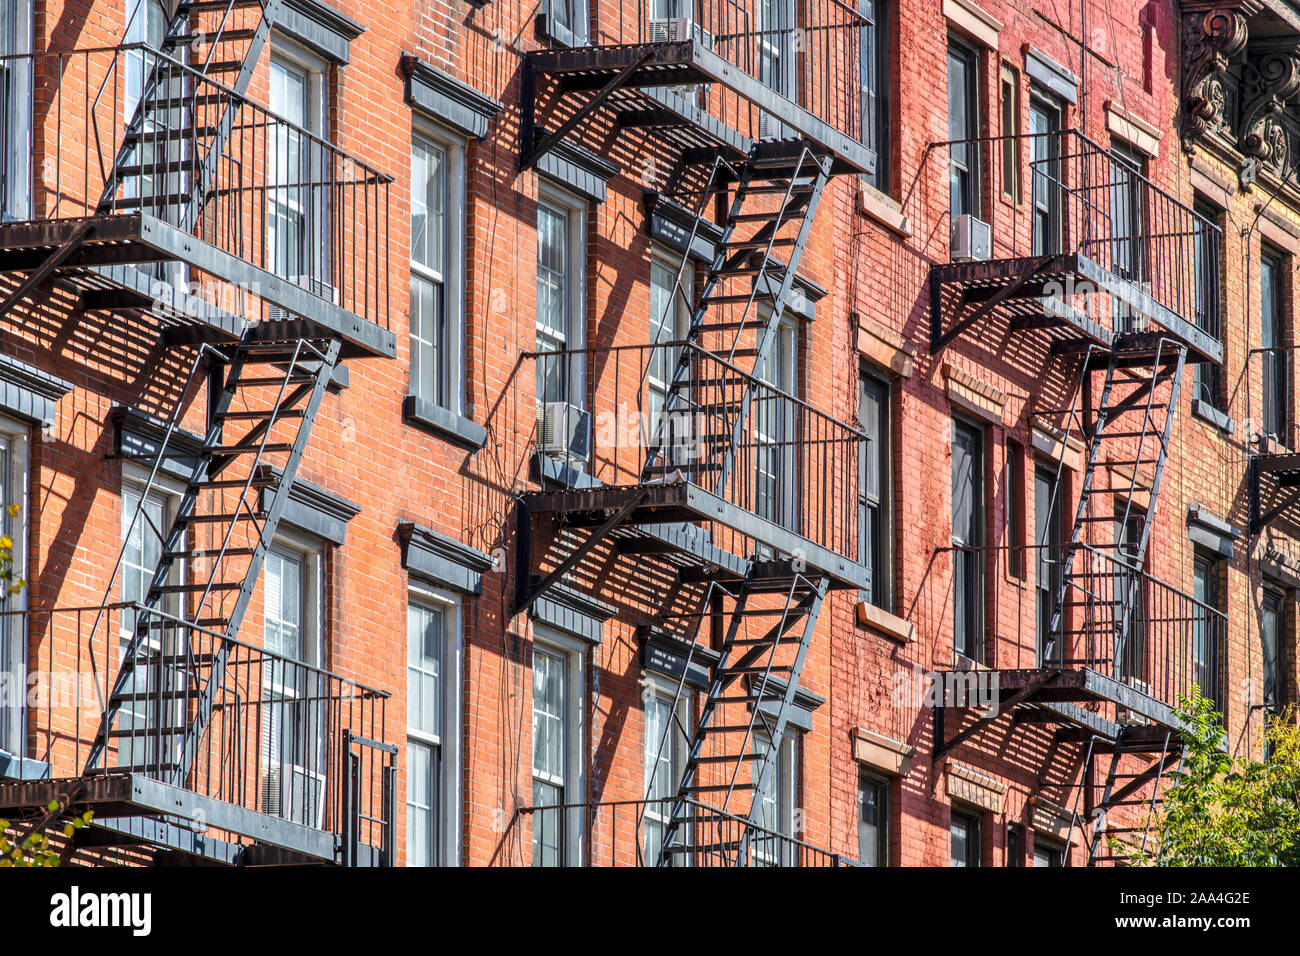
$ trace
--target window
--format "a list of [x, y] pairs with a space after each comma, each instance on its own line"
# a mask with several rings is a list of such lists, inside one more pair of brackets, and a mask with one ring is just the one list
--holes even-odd
[[866, 181], [878, 190], [887, 191], [889, 187], [888, 169], [889, 149], [889, 44], [886, 0], [860, 0], [859, 7], [862, 18], [860, 37], [861, 130], [863, 143], [875, 153], [875, 171], [866, 175]]
[[321, 827], [325, 796], [325, 762], [323, 727], [328, 694], [320, 671], [323, 592], [320, 554], [284, 540], [277, 542], [267, 554], [263, 572], [264, 646], [270, 657], [261, 674], [261, 723], [262, 811], [306, 826]]
[[590, 18], [587, 0], [547, 0], [550, 13], [547, 25], [547, 32], [551, 38], [565, 45], [572, 46], [586, 45], [589, 40], [589, 24]]
[[1261, 259], [1260, 298], [1261, 343], [1262, 376], [1262, 432], [1290, 447], [1290, 438], [1288, 430], [1289, 376], [1290, 357], [1285, 347], [1283, 301], [1284, 288], [1282, 284], [1283, 264], [1282, 258], [1266, 250]]
[[459, 778], [456, 759], [459, 736], [459, 606], [448, 594], [421, 591], [413, 594], [408, 604], [407, 725], [407, 817], [406, 866], [454, 865], [457, 861], [457, 822], [459, 818], [456, 783]]
[[1001, 69], [1000, 121], [1001, 125], [1001, 191], [1004, 198], [1012, 202], [1018, 202], [1020, 198], [1020, 171], [1018, 159], [1019, 142], [1015, 139], [1020, 129], [1019, 79], [1016, 71], [1005, 63]]
[[859, 844], [858, 859], [863, 865], [881, 867], [889, 866], [890, 812], [890, 786], [887, 780], [862, 771], [859, 781], [859, 822], [858, 826]]
[[1041, 839], [1036, 839], [1034, 843], [1033, 856], [1033, 867], [1062, 867], [1064, 858], [1063, 848], [1059, 844]]
[[[1220, 220], [1220, 212], [1198, 197], [1193, 205], [1196, 215], [1194, 245], [1194, 293], [1195, 323], [1198, 328], [1214, 337], [1220, 334], [1215, 317], [1219, 300], [1219, 264], [1213, 230]], [[1222, 388], [1222, 367], [1213, 363], [1201, 362], [1194, 366], [1193, 397], [1214, 408], [1222, 408], [1224, 403]]]
[[1263, 592], [1260, 622], [1263, 686], [1262, 705], [1275, 713], [1284, 705], [1282, 661], [1283, 636], [1286, 632], [1286, 600], [1283, 591], [1267, 588]]
[[[163, 542], [169, 530], [174, 507], [173, 497], [157, 486], [148, 488], [146, 475], [124, 475], [121, 497], [122, 555], [120, 569], [120, 593], [123, 604], [145, 604], [153, 577], [161, 560]], [[118, 766], [156, 766], [172, 759], [175, 739], [166, 737], [160, 728], [177, 725], [176, 704], [159, 701], [128, 701], [119, 710], [118, 728], [123, 731], [136, 731], [139, 735], [121, 737], [117, 751]], [[172, 683], [172, 670], [159, 665], [133, 667], [126, 690], [127, 694], [169, 690]], [[181, 650], [171, 645], [179, 638], [172, 628], [148, 631], [139, 649], [139, 657], [152, 657]], [[125, 606], [119, 615], [119, 647], [123, 658], [135, 636], [138, 612]], [[156, 605], [162, 612], [175, 614], [179, 609], [175, 595], [164, 595]], [[179, 569], [173, 569], [168, 583], [177, 583], [181, 575]], [[147, 728], [158, 732], [143, 735]]]
[[757, 78], [770, 89], [793, 101], [796, 97], [795, 71], [796, 15], [794, 0], [757, 0], [757, 9], [754, 21], [754, 28], [757, 44]]
[[[1041, 463], [1035, 470], [1035, 540], [1037, 561], [1036, 580], [1036, 606], [1038, 665], [1061, 661], [1063, 650], [1051, 625], [1062, 582], [1063, 546], [1061, 512], [1062, 502], [1059, 493], [1057, 468]], [[1058, 633], [1064, 630], [1063, 626], [1058, 628]]]
[[983, 560], [984, 528], [983, 431], [954, 419], [952, 449], [952, 533], [954, 580], [954, 651], [971, 660], [980, 662], [983, 624]]
[[[10, 587], [27, 578], [26, 532], [29, 506], [27, 452], [27, 429], [18, 423], [0, 417], [0, 535], [10, 540]], [[25, 694], [17, 691], [27, 687], [26, 648], [27, 631], [21, 613], [26, 607], [26, 591], [6, 595], [0, 585], [0, 647], [0, 682], [10, 681], [11, 692], [0, 695], [0, 751], [23, 755], [24, 702]], [[10, 508], [16, 506], [19, 510], [17, 514], [10, 514]]]
[[948, 41], [948, 100], [949, 118], [948, 139], [954, 143], [950, 148], [949, 176], [950, 180], [950, 213], [953, 218], [965, 214], [978, 215], [980, 209], [978, 144], [971, 142], [979, 137], [978, 96], [978, 54], [973, 48], [951, 36]]
[[558, 191], [546, 190], [538, 204], [537, 307], [537, 351], [542, 354], [537, 361], [537, 393], [539, 403], [564, 402], [583, 407], [583, 349], [585, 330], [585, 207]]
[[1221, 698], [1219, 679], [1219, 664], [1220, 644], [1224, 636], [1220, 618], [1212, 611], [1222, 610], [1220, 602], [1220, 585], [1223, 561], [1197, 550], [1193, 559], [1193, 597], [1204, 606], [1195, 608], [1193, 677], [1202, 694], [1214, 701], [1222, 711], [1224, 702]]
[[412, 143], [411, 171], [410, 390], [413, 395], [460, 415], [463, 407], [463, 371], [466, 363], [463, 340], [461, 265], [464, 261], [463, 249], [464, 209], [463, 186], [464, 176], [463, 149], [459, 144], [417, 134]]
[[[754, 865], [773, 866], [793, 864], [793, 847], [780, 837], [796, 838], [796, 809], [799, 796], [800, 742], [796, 733], [790, 732], [784, 736], [778, 749], [774, 765], [768, 769], [754, 798], [761, 803], [755, 821], [768, 834], [758, 833], [753, 835], [751, 849]], [[772, 739], [761, 731], [755, 731], [753, 752], [765, 755], [771, 751]], [[752, 760], [751, 765], [751, 781], [758, 785], [758, 776], [763, 760]]]
[[[684, 693], [682, 700], [676, 702], [676, 685], [670, 687], [650, 680], [644, 700], [644, 774], [647, 799], [643, 821], [643, 861], [645, 865], [656, 865], [672, 810], [672, 802], [683, 774], [690, 745], [689, 731], [693, 709], [690, 693]], [[679, 830], [675, 843], [679, 845], [691, 845]], [[684, 858], [675, 858], [674, 863], [684, 862]]]
[[269, 110], [289, 122], [274, 125], [268, 137], [268, 179], [266, 221], [266, 244], [269, 269], [321, 297], [333, 298], [325, 238], [328, 233], [322, 193], [310, 184], [323, 179], [325, 156], [312, 134], [319, 136], [324, 133], [325, 101], [324, 64], [300, 50], [277, 49], [269, 68]]
[[[680, 352], [679, 347], [669, 344], [684, 340], [690, 319], [687, 297], [692, 289], [692, 274], [689, 262], [685, 269], [662, 249], [654, 249], [650, 261], [649, 341], [655, 346], [649, 357], [646, 381], [644, 439], [647, 449], [659, 443], [667, 448], [666, 454], [676, 463], [691, 440], [688, 412], [683, 418], [681, 402], [667, 421], [661, 421]], [[681, 270], [680, 287], [677, 279]]]
[[0, 0], [0, 54], [16, 57], [0, 61], [0, 220], [26, 219], [30, 214], [32, 134], [32, 65], [30, 60], [18, 58], [32, 52], [32, 28], [33, 4], [19, 0]]
[[1006, 536], [1007, 572], [1014, 577], [1023, 577], [1024, 573], [1025, 483], [1025, 458], [1023, 446], [1019, 442], [1009, 439], [1006, 443], [1005, 477], [1004, 481], [1006, 509]]
[[979, 816], [954, 809], [951, 813], [950, 826], [950, 865], [954, 867], [977, 867], [981, 865], [981, 828]]
[[1062, 109], [1059, 101], [1035, 89], [1030, 96], [1031, 173], [1032, 221], [1032, 249], [1035, 256], [1057, 253], [1061, 247], [1061, 224], [1062, 188], [1060, 161], [1060, 140]]
[[1147, 678], [1145, 619], [1145, 602], [1140, 552], [1145, 515], [1131, 503], [1127, 508], [1121, 505], [1116, 507], [1115, 524], [1116, 554], [1114, 582], [1115, 621], [1123, 620], [1123, 631], [1117, 631], [1114, 653], [1115, 677], [1143, 686]]
[[582, 769], [582, 746], [584, 702], [581, 651], [554, 638], [556, 643], [535, 642], [532, 655], [533, 673], [532, 709], [533, 719], [533, 806], [552, 808], [532, 813], [534, 866], [575, 865], [579, 859], [583, 814], [576, 806], [583, 798]]
[[[1120, 278], [1140, 287], [1149, 288], [1146, 240], [1146, 203], [1145, 157], [1122, 143], [1114, 142], [1111, 147], [1110, 230], [1112, 263], [1111, 271]], [[1128, 333], [1145, 331], [1147, 319], [1121, 300], [1115, 299], [1115, 331]]]
[[859, 559], [871, 572], [871, 588], [863, 597], [868, 602], [887, 611], [892, 611], [892, 552], [893, 530], [890, 383], [864, 372], [860, 379], [860, 426], [870, 439], [860, 446], [858, 515], [860, 536]]
[[[796, 437], [796, 423], [793, 404], [784, 397], [797, 395], [797, 330], [792, 320], [782, 320], [756, 367], [756, 377], [772, 388], [759, 390], [753, 402], [753, 429], [755, 486], [754, 509], [758, 515], [794, 532], [798, 529], [798, 484], [794, 477]], [[760, 327], [770, 319], [765, 308], [759, 310]]]

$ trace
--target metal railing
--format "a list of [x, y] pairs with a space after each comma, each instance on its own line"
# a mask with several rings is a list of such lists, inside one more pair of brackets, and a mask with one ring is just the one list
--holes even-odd
[[[25, 624], [31, 645], [49, 649], [37, 668], [47, 692], [32, 703], [24, 722], [32, 728], [29, 752], [50, 762], [54, 777], [79, 774], [112, 695], [125, 650], [138, 623], [149, 631], [120, 695], [121, 709], [103, 738], [107, 754], [95, 773], [134, 772], [196, 793], [350, 839], [354, 857], [360, 844], [373, 847], [390, 857], [393, 850], [391, 798], [396, 748], [384, 741], [387, 694], [316, 666], [238, 641], [133, 602], [99, 607], [3, 612]], [[211, 711], [197, 741], [194, 732], [203, 694], [211, 692]]]
[[[590, 15], [590, 0], [548, 0], [543, 8], [558, 27], [551, 32], [571, 44], [601, 46], [693, 40], [731, 66], [740, 69], [779, 96], [850, 137], [863, 143], [864, 111], [874, 105], [862, 94], [860, 49], [863, 29], [870, 24], [852, 5], [841, 0], [806, 0], [800, 3], [746, 2], [742, 0], [643, 0], [630, 15], [629, 8], [596, 18], [596, 33], [586, 40], [585, 23]], [[698, 104], [743, 134], [755, 138], [781, 136], [781, 125], [756, 105], [714, 85], [701, 84], [670, 89]]]
[[[74, 220], [116, 213], [150, 215], [244, 262], [251, 263], [365, 319], [389, 329], [390, 176], [191, 67], [142, 44], [0, 57], [0, 71], [30, 78], [32, 111], [0, 110], [0, 144], [30, 141], [30, 168], [9, 168], [4, 179], [29, 175], [31, 200], [24, 208], [6, 209], [9, 219]], [[198, 259], [188, 275], [154, 266], [155, 277], [192, 288], [218, 285], [213, 305], [252, 317], [258, 289], [225, 289], [228, 280]]]
[[[1157, 701], [1173, 706], [1196, 685], [1207, 698], [1222, 703], [1228, 618], [1224, 612], [1133, 565], [1122, 556], [1084, 544], [1016, 547], [947, 548], [978, 555], [982, 581], [1000, 578], [1006, 553], [1019, 554], [1020, 567], [1032, 570], [1029, 591], [1019, 586], [994, 588], [990, 601], [978, 596], [988, 630], [983, 663], [1002, 670], [1049, 666], [1084, 667], [1124, 682]], [[1060, 632], [1050, 632], [1064, 560], [1071, 546], [1074, 551]], [[1135, 595], [1125, 613], [1126, 595], [1131, 591]], [[1120, 638], [1121, 625], [1127, 623], [1125, 638]]]
[[[988, 137], [931, 144], [948, 159], [950, 208], [966, 209], [990, 224], [993, 260], [1080, 253], [1215, 339], [1222, 340], [1219, 261], [1222, 236], [1220, 227], [1152, 182], [1137, 166], [1076, 130]], [[1089, 315], [1115, 331], [1137, 331], [1138, 318], [1118, 302], [1110, 315]], [[1066, 290], [1066, 300], [1089, 289]]]
[[[569, 427], [563, 434], [537, 435], [539, 452], [580, 464], [603, 483], [615, 485], [690, 481], [736, 506], [856, 562], [859, 548], [857, 497], [860, 454], [868, 438], [857, 426], [838, 420], [697, 345], [678, 340], [659, 344], [525, 353], [524, 382], [528, 362], [534, 364], [539, 405], [570, 403]], [[688, 387], [669, 392], [677, 363], [686, 363]], [[747, 415], [738, 414], [748, 401]]]
[[[519, 837], [532, 840], [528, 858], [534, 866], [656, 866], [667, 820], [675, 798], [523, 806], [516, 809], [516, 819], [528, 820], [530, 826]], [[747, 823], [745, 819], [689, 799], [687, 814], [692, 822], [673, 841], [683, 849], [673, 855], [674, 865], [687, 867], [760, 866], [787, 867], [832, 867], [857, 865], [856, 861], [783, 833]], [[576, 826], [580, 828], [582, 840], [570, 842], [567, 829]], [[574, 846], [582, 847], [577, 861], [568, 851]]]

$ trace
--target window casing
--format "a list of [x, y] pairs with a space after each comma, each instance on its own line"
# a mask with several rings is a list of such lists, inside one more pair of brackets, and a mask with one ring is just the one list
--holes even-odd
[[463, 414], [465, 363], [462, 265], [464, 261], [464, 148], [461, 142], [421, 130], [413, 137], [411, 167], [410, 393], [456, 414]]
[[543, 638], [534, 641], [532, 658], [533, 680], [532, 703], [533, 729], [533, 752], [532, 773], [534, 806], [556, 808], [532, 813], [534, 866], [576, 866], [581, 860], [583, 813], [579, 806], [559, 807], [581, 804], [585, 792], [583, 751], [585, 702], [583, 655], [580, 647], [558, 635], [547, 632]]
[[891, 815], [890, 802], [890, 782], [886, 779], [864, 771], [859, 774], [859, 842], [858, 859], [864, 866], [885, 867], [889, 865]]
[[[798, 483], [794, 480], [796, 432], [797, 426], [793, 404], [769, 390], [761, 390], [759, 398], [754, 402], [751, 438], [754, 444], [754, 511], [760, 516], [792, 531], [798, 531]], [[793, 320], [783, 319], [756, 366], [756, 378], [784, 395], [798, 396], [798, 330]], [[760, 324], [769, 321], [765, 309], [759, 309]]]
[[[1148, 678], [1147, 667], [1145, 621], [1145, 600], [1142, 572], [1137, 560], [1144, 517], [1134, 505], [1126, 509], [1117, 503], [1115, 520], [1116, 558], [1113, 587], [1117, 621], [1123, 616], [1125, 620], [1125, 638], [1122, 644], [1117, 633], [1114, 651], [1115, 677], [1143, 687]], [[1122, 606], [1130, 595], [1127, 611]]]
[[978, 72], [979, 54], [975, 49], [951, 35], [948, 41], [948, 98], [949, 120], [948, 139], [953, 142], [949, 154], [950, 200], [950, 213], [953, 218], [965, 214], [980, 215], [979, 163], [978, 144], [969, 142], [979, 137], [978, 86]]
[[1034, 255], [1045, 255], [1059, 252], [1061, 247], [1062, 217], [1061, 213], [1063, 185], [1061, 181], [1060, 154], [1061, 148], [1060, 137], [1063, 110], [1060, 101], [1038, 89], [1031, 89], [1029, 113], [1031, 141], [1032, 250]]
[[[1224, 708], [1219, 677], [1220, 669], [1220, 643], [1225, 637], [1220, 626], [1220, 620], [1206, 609], [1198, 607], [1195, 611], [1193, 643], [1193, 677], [1203, 696], [1213, 700], [1222, 714]], [[1210, 609], [1222, 610], [1220, 585], [1223, 568], [1223, 560], [1197, 550], [1193, 559], [1193, 598]]]
[[[33, 99], [31, 61], [23, 59], [0, 60], [0, 220], [19, 220], [28, 218], [31, 211], [32, 180], [31, 173], [32, 137], [32, 107]], [[0, 0], [0, 54], [18, 56], [32, 53], [33, 4], [26, 0]]]
[[1001, 95], [1000, 99], [1001, 147], [1001, 191], [1003, 198], [1011, 202], [1018, 202], [1020, 198], [1020, 185], [1019, 142], [1015, 137], [1020, 129], [1020, 104], [1019, 79], [1015, 70], [1005, 63], [1000, 70]]
[[293, 538], [281, 537], [269, 549], [263, 571], [264, 648], [272, 655], [262, 672], [261, 781], [262, 811], [306, 826], [321, 827], [325, 803], [325, 773], [324, 732], [326, 689], [320, 668], [323, 664], [323, 558], [320, 552]]
[[410, 593], [408, 615], [406, 810], [406, 866], [456, 865], [458, 861], [460, 702], [460, 605], [452, 595], [438, 591], [419, 589]]
[[680, 289], [677, 284], [681, 261], [675, 261], [665, 250], [654, 248], [650, 257], [649, 294], [649, 342], [658, 346], [650, 353], [646, 378], [643, 437], [647, 450], [660, 440], [666, 446], [675, 462], [688, 452], [692, 439], [689, 421], [679, 421], [681, 407], [664, 422], [659, 421], [666, 405], [670, 384], [680, 353], [679, 348], [666, 344], [684, 340], [689, 325], [690, 317], [687, 299], [693, 287], [690, 263], [682, 273]]
[[268, 269], [323, 298], [334, 299], [328, 255], [328, 209], [323, 192], [309, 185], [324, 180], [326, 155], [312, 135], [324, 138], [327, 112], [326, 63], [305, 50], [278, 40], [269, 65], [269, 110], [310, 135], [305, 135], [285, 124], [277, 124], [267, 143], [268, 179], [265, 240]]
[[1025, 455], [1023, 445], [1009, 438], [1006, 442], [1004, 476], [1006, 519], [1006, 536], [1007, 572], [1011, 577], [1022, 578], [1025, 573], [1025, 563], [1024, 540], [1026, 505]]
[[[689, 750], [693, 707], [691, 694], [685, 693], [674, 709], [677, 688], [648, 677], [644, 699], [644, 780], [648, 802], [646, 806], [642, 823], [643, 840], [642, 851], [644, 864], [651, 866], [657, 862], [672, 809], [671, 805], [684, 771]], [[676, 843], [690, 846], [689, 834], [679, 833]], [[675, 865], [681, 865], [688, 860], [684, 857], [673, 860]]]
[[[1110, 228], [1111, 236], [1111, 269], [1118, 277], [1142, 288], [1149, 288], [1148, 237], [1147, 209], [1146, 158], [1122, 142], [1114, 141], [1111, 146]], [[1147, 318], [1122, 301], [1115, 299], [1115, 330], [1122, 332], [1140, 332], [1146, 330]]]
[[891, 384], [865, 370], [860, 377], [859, 424], [870, 440], [860, 445], [859, 467], [858, 516], [860, 538], [858, 559], [871, 571], [871, 588], [862, 595], [866, 601], [886, 611], [892, 611], [892, 567], [893, 517]]
[[590, 16], [588, 0], [547, 0], [547, 8], [549, 12], [547, 31], [551, 38], [564, 45], [573, 46], [587, 45], [590, 37]]
[[1033, 867], [1062, 867], [1064, 858], [1063, 847], [1059, 844], [1041, 839], [1035, 839], [1033, 850]]
[[[27, 578], [27, 530], [29, 515], [28, 429], [19, 423], [0, 416], [0, 534], [10, 539], [10, 587]], [[27, 668], [26, 626], [23, 612], [27, 606], [25, 589], [7, 595], [0, 589], [0, 634], [0, 680], [8, 680], [13, 690], [0, 701], [0, 750], [17, 755], [25, 755], [24, 729]], [[11, 506], [18, 506], [18, 514], [10, 514]]]
[[984, 560], [983, 554], [985, 518], [984, 479], [984, 438], [983, 431], [954, 418], [952, 449], [952, 532], [954, 583], [954, 649], [957, 654], [976, 662], [982, 661]]
[[955, 809], [951, 810], [950, 827], [950, 865], [954, 867], [978, 867], [982, 864], [981, 829], [980, 816]]
[[1006, 832], [1005, 866], [1009, 868], [1019, 868], [1024, 866], [1024, 827], [1019, 824], [1008, 824]]
[[[538, 244], [537, 267], [537, 352], [542, 353], [537, 360], [537, 396], [539, 404], [567, 402], [578, 407], [585, 407], [583, 350], [585, 343], [586, 295], [585, 272], [585, 205], [559, 190], [544, 188], [538, 204], [537, 222]], [[549, 358], [547, 353], [562, 353]]]
[[[783, 738], [777, 752], [775, 764], [768, 771], [753, 799], [760, 801], [760, 808], [756, 818], [758, 826], [781, 837], [798, 838], [796, 828], [800, 783], [801, 743], [797, 732], [788, 731]], [[759, 833], [752, 837], [751, 852], [754, 865], [767, 866], [791, 865], [793, 861], [793, 846], [777, 837]], [[755, 731], [753, 747], [756, 754], [767, 754], [772, 746], [771, 738], [761, 731]], [[762, 760], [751, 761], [751, 782], [756, 784]]]
[[1059, 492], [1057, 467], [1042, 462], [1035, 469], [1035, 503], [1036, 607], [1038, 666], [1059, 662], [1063, 657], [1059, 641], [1051, 632], [1051, 623], [1062, 581], [1063, 540], [1062, 517], [1063, 497]]
[[862, 115], [861, 120], [862, 142], [875, 153], [875, 170], [864, 178], [869, 184], [882, 191], [889, 190], [889, 120], [890, 108], [889, 85], [889, 37], [887, 23], [887, 0], [859, 0], [859, 11], [863, 21], [860, 31], [860, 75]]
[[1285, 702], [1283, 692], [1282, 652], [1287, 628], [1287, 600], [1285, 592], [1272, 588], [1265, 588], [1261, 602], [1260, 629], [1262, 672], [1262, 703], [1265, 708], [1274, 713], [1278, 712]]
[[1291, 444], [1288, 426], [1289, 416], [1289, 378], [1290, 354], [1287, 350], [1284, 332], [1283, 291], [1283, 258], [1267, 251], [1261, 256], [1260, 295], [1261, 350], [1262, 378], [1262, 432], [1290, 448]]
[[[1220, 221], [1220, 212], [1198, 196], [1194, 204], [1194, 210], [1204, 221], [1197, 221], [1197, 231], [1194, 241], [1194, 292], [1195, 324], [1200, 330], [1218, 336], [1221, 332], [1211, 325], [1211, 318], [1215, 313], [1219, 300], [1220, 263], [1216, 257], [1211, 228]], [[1193, 367], [1193, 397], [1215, 409], [1222, 409], [1224, 404], [1222, 385], [1222, 366], [1209, 362], [1200, 362]]]

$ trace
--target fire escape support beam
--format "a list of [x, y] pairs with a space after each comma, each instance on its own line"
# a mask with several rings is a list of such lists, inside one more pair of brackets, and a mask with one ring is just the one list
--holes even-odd
[[[941, 706], [936, 706], [935, 758], [940, 757], [978, 732], [987, 721], [980, 720], [960, 730], [950, 739], [944, 739], [944, 723], [943, 716], [948, 708]], [[1011, 711], [1020, 704], [1029, 700], [1044, 686], [1062, 673], [1058, 668], [1043, 672], [999, 705], [999, 713], [1005, 713]]]
[[557, 129], [538, 141], [535, 114], [536, 90], [536, 69], [526, 61], [524, 69], [526, 86], [524, 92], [531, 94], [526, 100], [527, 123], [521, 123], [521, 143], [520, 172], [532, 169], [542, 157], [562, 141], [584, 120], [598, 109], [614, 93], [625, 86], [650, 57], [653, 51], [646, 50], [607, 82]]
[[967, 317], [958, 319], [950, 329], [942, 332], [942, 299], [939, 284], [932, 281], [931, 292], [932, 316], [934, 332], [931, 348], [932, 353], [937, 353], [974, 324], [987, 315], [1027, 284], [1053, 261], [1053, 257], [1045, 256], [1033, 261], [1031, 265], [1013, 280], [977, 306]]
[[71, 256], [89, 235], [96, 225], [95, 220], [86, 220], [56, 249], [11, 292], [0, 306], [0, 317], [7, 315], [13, 307], [43, 282]]
[[[584, 542], [539, 582], [532, 584], [530, 578], [531, 573], [529, 565], [517, 570], [517, 575], [522, 569], [522, 574], [517, 580], [517, 598], [513, 611], [515, 615], [527, 611], [549, 588], [560, 580], [602, 541], [633, 511], [640, 506], [648, 491], [643, 488], [629, 498], [623, 505], [608, 516], [605, 521], [588, 536]], [[523, 514], [526, 518], [527, 511], [524, 507]], [[525, 549], [518, 549], [517, 553], [522, 553]], [[531, 551], [531, 540], [527, 550]]]

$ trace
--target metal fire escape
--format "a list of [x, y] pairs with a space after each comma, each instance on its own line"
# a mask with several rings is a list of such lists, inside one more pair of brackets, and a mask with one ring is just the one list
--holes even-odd
[[[739, 506], [735, 493], [756, 468], [750, 434], [796, 401], [765, 382], [766, 363], [795, 290], [795, 279], [823, 191], [836, 173], [868, 169], [874, 158], [860, 143], [738, 70], [715, 52], [722, 33], [694, 26], [690, 33], [658, 43], [530, 53], [525, 66], [521, 166], [529, 169], [562, 139], [604, 112], [619, 130], [650, 129], [676, 150], [673, 197], [693, 218], [668, 312], [683, 304], [689, 319], [677, 342], [651, 344], [672, 350], [671, 370], [643, 462], [626, 485], [527, 492], [518, 505], [515, 611], [525, 611], [605, 545], [621, 555], [658, 555], [673, 578], [641, 633], [667, 635], [686, 648], [686, 670], [712, 659], [710, 678], [656, 862], [666, 866], [687, 859], [724, 866], [758, 862], [754, 833], [764, 825], [762, 800], [792, 708], [822, 602], [830, 589], [865, 587], [866, 573], [840, 541], [832, 545], [801, 526], [794, 508]], [[707, 113], [687, 84], [718, 83], [712, 102], [760, 103], [776, 136], [748, 138], [725, 107]], [[552, 521], [577, 538], [539, 574], [532, 535], [538, 521]], [[545, 86], [567, 116], [552, 133], [539, 133], [533, 97]], [[719, 234], [710, 262], [697, 281], [688, 257], [698, 238], [711, 229]], [[714, 542], [709, 527], [730, 529], [749, 549], [739, 554]], [[856, 465], [859, 432], [843, 425], [848, 460]], [[688, 455], [674, 422], [691, 422]], [[673, 713], [679, 715], [688, 689], [679, 681]], [[679, 730], [667, 727], [660, 748]]]
[[[125, 526], [122, 548], [91, 634], [121, 630], [120, 657], [81, 775], [58, 791], [75, 807], [96, 809], [95, 829], [84, 834], [96, 846], [150, 846], [238, 862], [322, 860], [347, 863], [392, 861], [391, 829], [382, 848], [361, 846], [360, 777], [342, 783], [340, 773], [360, 774], [360, 750], [376, 760], [386, 793], [376, 820], [391, 828], [395, 748], [376, 740], [380, 725], [333, 728], [340, 755], [298, 752], [298, 775], [290, 784], [268, 771], [268, 741], [347, 709], [343, 679], [268, 656], [238, 639], [328, 386], [343, 357], [393, 356], [393, 333], [366, 316], [373, 298], [360, 282], [347, 307], [273, 265], [253, 263], [241, 218], [248, 198], [296, 189], [321, 208], [338, 200], [322, 187], [334, 172], [316, 165], [354, 163], [324, 142], [253, 106], [245, 96], [280, 9], [282, 0], [182, 0], [168, 4], [166, 32], [158, 47], [125, 44], [107, 64], [97, 94], [111, 98], [127, 71], [137, 70], [138, 96], [97, 199], [87, 194], [88, 216], [6, 226], [0, 269], [34, 267], [4, 303], [2, 313], [47, 281], [76, 291], [85, 311], [108, 310], [158, 322], [164, 344], [196, 351], [158, 448], [134, 457], [148, 467], [148, 482]], [[168, 272], [190, 267], [246, 289], [262, 301], [262, 318], [247, 318], [191, 296]], [[114, 602], [128, 544], [142, 536], [159, 556], [142, 598], [128, 610]], [[185, 406], [206, 381], [208, 422], [198, 451], [179, 442]], [[179, 467], [184, 487], [165, 526], [148, 510], [152, 492]], [[326, 786], [343, 834], [319, 833]], [[236, 843], [208, 838], [189, 818], [192, 808]], [[5, 805], [22, 805], [41, 785], [22, 785], [4, 794]], [[313, 158], [296, 171], [287, 160], [290, 140]], [[360, 173], [361, 188], [385, 188], [388, 178], [367, 170]], [[234, 136], [269, 136], [258, 155]], [[382, 694], [357, 688], [363, 715]], [[249, 746], [263, 751], [259, 770], [245, 767]], [[267, 190], [249, 179], [279, 176]], [[313, 259], [307, 271], [329, 266]]]
[[[1034, 542], [1039, 575], [1054, 570], [1049, 622], [1038, 646], [1027, 650], [1036, 667], [989, 663], [999, 673], [1000, 713], [1011, 713], [1013, 723], [1056, 724], [1056, 741], [1087, 744], [1075, 823], [1089, 836], [1089, 864], [1103, 860], [1108, 811], [1137, 803], [1130, 797], [1149, 781], [1157, 785], [1147, 807], [1154, 807], [1164, 770], [1179, 751], [1174, 699], [1213, 669], [1202, 646], [1212, 613], [1187, 595], [1151, 578], [1144, 570], [1187, 364], [1223, 360], [1218, 328], [1217, 259], [1218, 229], [1142, 177], [1135, 168], [1076, 132], [1013, 139], [1017, 148], [1033, 145], [1032, 176], [1037, 219], [993, 224], [993, 258], [937, 265], [931, 269], [931, 347], [936, 352], [968, 333], [988, 342], [1006, 334], [1037, 340], [1044, 348], [1051, 381], [1078, 380], [1065, 407], [1031, 407], [1031, 421], [1066, 446], [1083, 443], [1080, 471], [1072, 477], [1078, 501], [1066, 540]], [[936, 707], [936, 752], [944, 753], [981, 730], [980, 720], [947, 735], [943, 705]], [[1064, 486], [1065, 454], [1059, 455], [1049, 510], [1056, 512]], [[1103, 785], [1094, 780], [1102, 754], [1113, 756]], [[991, 147], [998, 138], [961, 145], [970, 150]], [[1146, 760], [1137, 774], [1126, 770]]]

